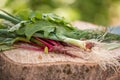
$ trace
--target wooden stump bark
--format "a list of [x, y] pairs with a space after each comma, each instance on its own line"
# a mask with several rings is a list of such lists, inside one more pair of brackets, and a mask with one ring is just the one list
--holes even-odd
[[85, 61], [81, 59], [73, 58], [70, 57], [63, 54], [58, 54], [52, 53], [48, 54], [44, 54], [40, 52], [34, 51], [30, 51], [22, 49], [13, 49], [13, 50], [2, 52], [0, 54], [0, 80], [120, 80], [120, 68], [118, 72], [115, 72], [113, 69], [109, 68], [106, 70], [105, 71], [101, 69], [98, 65], [94, 63], [89, 61]]

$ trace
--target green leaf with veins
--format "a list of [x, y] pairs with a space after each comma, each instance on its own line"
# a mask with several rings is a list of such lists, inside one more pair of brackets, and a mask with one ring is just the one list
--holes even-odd
[[[85, 30], [80, 30], [74, 27], [66, 21], [65, 20], [64, 18], [51, 13], [46, 14], [42, 14], [38, 12], [35, 13], [31, 12], [33, 13], [28, 13], [24, 15], [23, 13], [18, 17], [21, 19], [16, 18], [12, 16], [7, 13], [9, 15], [0, 14], [0, 18], [5, 19], [13, 23], [15, 25], [10, 28], [8, 28], [8, 27], [4, 29], [2, 27], [0, 30], [0, 35], [1, 37], [0, 42], [2, 45], [7, 43], [8, 44], [12, 44], [17, 41], [21, 40], [26, 41], [31, 41], [32, 36], [34, 36], [44, 38], [56, 40], [61, 41], [72, 44], [76, 45], [80, 47], [84, 48], [84, 41], [80, 41], [78, 40], [82, 38], [89, 39], [99, 39], [104, 33], [101, 31]], [[115, 35], [108, 33], [104, 38], [104, 40], [120, 40], [120, 36], [119, 35]], [[24, 21], [24, 23], [21, 22]], [[78, 43], [80, 44], [77, 44]]]
[[27, 23], [26, 26], [25, 30], [25, 34], [29, 40], [33, 35], [34, 34], [37, 32], [43, 31], [43, 33], [40, 33], [45, 37], [43, 38], [48, 38], [49, 34], [53, 32], [54, 32], [56, 25], [47, 21], [41, 20], [39, 21], [34, 22], [36, 23]]

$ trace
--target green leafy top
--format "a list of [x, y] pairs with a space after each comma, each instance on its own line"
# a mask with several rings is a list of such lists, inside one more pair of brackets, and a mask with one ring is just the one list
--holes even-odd
[[[98, 32], [89, 30], [80, 30], [74, 27], [69, 23], [62, 17], [58, 16], [57, 15], [52, 13], [48, 13], [46, 14], [37, 12], [33, 13], [34, 12], [28, 13], [26, 14], [28, 15], [24, 15], [22, 11], [20, 14], [15, 17], [6, 12], [2, 10], [3, 12], [3, 14], [0, 14], [0, 18], [7, 20], [13, 24], [15, 24], [12, 26], [0, 25], [0, 45], [12, 45], [14, 42], [19, 41], [30, 41], [33, 36], [38, 37], [50, 39], [55, 40], [61, 41], [65, 42], [65, 39], [71, 38], [77, 40], [82, 39], [80, 38], [91, 39], [95, 39], [102, 36], [103, 34], [102, 32]], [[114, 40], [116, 39], [120, 39], [120, 36], [116, 35], [115, 36], [117, 37], [110, 37], [111, 35], [113, 36], [113, 34], [108, 34], [106, 38], [104, 39], [110, 39]]]

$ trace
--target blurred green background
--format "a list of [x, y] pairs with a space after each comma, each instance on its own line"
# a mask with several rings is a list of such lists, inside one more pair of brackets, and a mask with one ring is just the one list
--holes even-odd
[[120, 0], [0, 0], [0, 9], [3, 9], [10, 12], [15, 14], [16, 13], [22, 10], [27, 9], [32, 9], [34, 11], [38, 10], [42, 12], [52, 12], [57, 14], [61, 16], [63, 16], [69, 21], [75, 21], [79, 20], [92, 23], [99, 25], [105, 25], [103, 26], [114, 25], [119, 25], [120, 23]]

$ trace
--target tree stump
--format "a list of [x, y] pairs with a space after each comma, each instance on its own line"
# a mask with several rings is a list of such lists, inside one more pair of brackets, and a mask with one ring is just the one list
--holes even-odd
[[120, 70], [117, 72], [116, 73], [113, 69], [109, 68], [106, 70], [105, 71], [100, 68], [99, 65], [96, 64], [92, 62], [83, 60], [79, 58], [74, 58], [67, 56], [63, 54], [58, 54], [54, 53], [44, 54], [41, 52], [35, 51], [31, 51], [23, 49], [13, 49], [13, 50], [2, 52], [0, 54], [0, 80], [120, 80]]
[[[63, 55], [65, 54], [60, 54], [54, 53], [44, 54], [41, 52], [37, 51], [33, 51], [22, 49], [15, 49], [7, 51], [3, 52], [0, 52], [0, 80], [120, 80], [120, 67], [118, 67], [118, 71], [116, 72], [112, 69], [111, 68], [107, 68], [107, 70], [102, 70], [99, 65], [91, 61], [86, 61], [80, 58], [73, 58], [69, 56]], [[80, 25], [73, 23], [74, 25], [76, 24], [81, 30], [82, 28], [82, 26], [86, 27], [85, 30], [88, 26], [92, 26], [89, 28], [96, 28], [96, 25], [92, 25], [82, 22], [84, 23], [79, 23]], [[116, 49], [118, 50], [114, 50], [113, 53], [114, 55], [114, 52], [120, 52], [120, 49]], [[115, 55], [117, 55], [116, 53]]]

